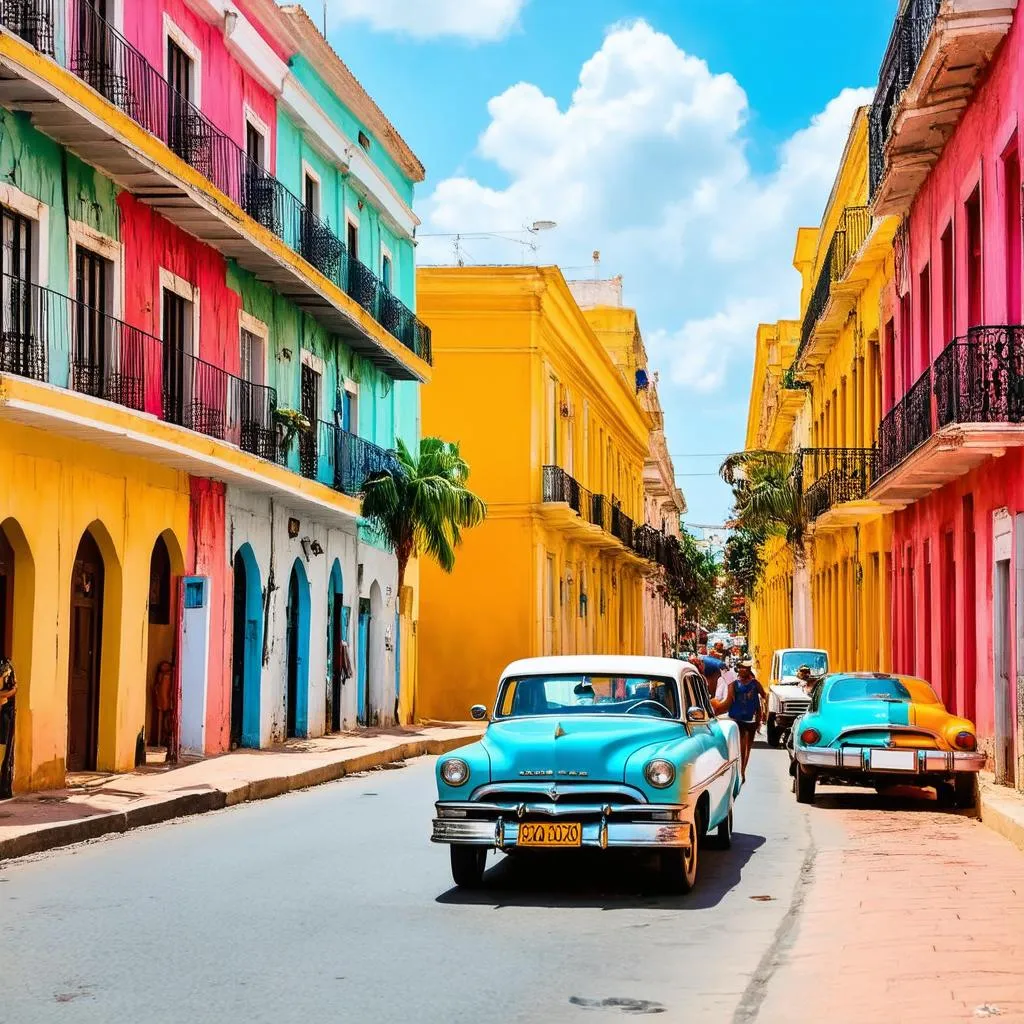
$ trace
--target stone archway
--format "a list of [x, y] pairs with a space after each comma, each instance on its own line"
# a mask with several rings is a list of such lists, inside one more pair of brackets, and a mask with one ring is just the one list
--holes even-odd
[[174, 720], [173, 706], [179, 690], [176, 684], [179, 656], [180, 620], [179, 598], [180, 580], [184, 573], [184, 562], [179, 544], [172, 530], [167, 529], [157, 537], [152, 548], [147, 603], [147, 642], [145, 727], [146, 745], [171, 749], [175, 746], [172, 732]]
[[343, 722], [342, 693], [344, 657], [344, 645], [347, 640], [347, 610], [344, 605], [343, 576], [339, 560], [335, 559], [329, 576], [327, 616], [327, 673], [325, 703], [325, 733], [340, 731]]

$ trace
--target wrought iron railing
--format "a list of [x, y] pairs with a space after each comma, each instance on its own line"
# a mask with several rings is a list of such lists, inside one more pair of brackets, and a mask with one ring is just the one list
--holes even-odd
[[831, 295], [833, 284], [845, 278], [852, 260], [870, 233], [871, 215], [869, 208], [865, 206], [845, 208], [831, 240], [823, 262], [802, 323], [801, 339], [797, 354], [797, 362], [806, 350], [818, 322], [824, 313]]
[[929, 366], [897, 404], [887, 413], [879, 427], [877, 472], [879, 476], [888, 472], [903, 461], [932, 435], [933, 429], [931, 402], [932, 371]]
[[611, 534], [619, 540], [628, 548], [634, 548], [634, 522], [628, 515], [624, 513], [618, 500], [613, 495], [612, 499], [611, 522]]
[[1015, 423], [1024, 422], [1024, 327], [1017, 325], [1002, 326], [984, 326], [972, 328], [966, 337], [958, 338], [948, 345], [936, 359], [933, 370], [937, 428], [956, 423], [979, 423], [986, 422]]
[[555, 466], [544, 466], [542, 473], [542, 501], [546, 503], [555, 502], [564, 502], [577, 513], [581, 513], [581, 489], [579, 483], [561, 467]]
[[396, 474], [399, 470], [398, 459], [393, 451], [387, 450], [332, 423], [321, 421], [318, 429], [321, 481], [350, 496], [361, 496], [367, 479], [378, 474]]
[[274, 413], [276, 406], [276, 389], [244, 380], [185, 351], [165, 345], [160, 339], [76, 299], [6, 274], [0, 276], [0, 371], [45, 381], [51, 356], [67, 359], [69, 389], [130, 408], [229, 442], [266, 459], [277, 459]]
[[805, 513], [809, 519], [814, 520], [836, 505], [864, 499], [876, 476], [877, 451], [872, 448], [805, 448], [800, 451], [800, 466]]
[[[367, 268], [351, 254], [326, 222], [322, 221], [273, 175], [250, 158], [243, 149], [173, 88], [133, 45], [105, 21], [89, 0], [62, 0], [65, 60], [67, 68], [210, 180], [218, 189], [366, 309], [390, 333], [409, 350], [429, 362], [432, 356], [430, 330]], [[54, 55], [55, 0], [0, 0], [0, 23], [45, 53]]]
[[600, 527], [606, 532], [610, 532], [610, 505], [605, 495], [598, 493], [592, 495], [590, 514], [589, 521], [593, 524]]
[[940, 0], [910, 0], [903, 12], [897, 16], [881, 66], [875, 95], [869, 115], [869, 195], [874, 198], [885, 171], [885, 149], [891, 134], [895, 112], [903, 93], [914, 77], [925, 49], [940, 7]]

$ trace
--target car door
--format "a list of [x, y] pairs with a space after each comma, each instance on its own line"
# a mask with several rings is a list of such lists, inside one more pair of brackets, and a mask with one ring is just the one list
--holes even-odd
[[721, 722], [714, 717], [706, 685], [699, 675], [692, 673], [683, 677], [683, 690], [687, 708], [692, 707], [704, 708], [709, 720], [703, 725], [690, 724], [691, 737], [699, 741], [699, 752], [693, 767], [692, 779], [695, 785], [706, 783], [710, 804], [709, 828], [714, 827], [725, 818], [728, 813], [733, 772], [727, 768], [730, 757], [727, 733], [731, 723]]

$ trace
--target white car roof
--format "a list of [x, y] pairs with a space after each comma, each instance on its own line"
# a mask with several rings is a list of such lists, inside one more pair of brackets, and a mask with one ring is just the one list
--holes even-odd
[[818, 649], [806, 647], [795, 647], [791, 648], [777, 649], [775, 653], [777, 654], [796, 653], [806, 653], [823, 654], [828, 655], [828, 651], [824, 649]]
[[685, 673], [698, 671], [692, 664], [681, 660], [655, 657], [622, 655], [576, 655], [572, 656], [556, 656], [522, 659], [509, 664], [501, 674], [501, 679], [516, 676], [551, 674], [605, 674], [613, 676], [642, 675], [680, 680]]

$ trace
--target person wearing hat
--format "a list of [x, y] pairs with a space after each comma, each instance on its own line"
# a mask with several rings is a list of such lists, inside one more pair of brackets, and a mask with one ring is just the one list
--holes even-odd
[[735, 721], [739, 729], [741, 745], [741, 771], [744, 780], [754, 738], [761, 724], [763, 716], [763, 705], [766, 695], [760, 682], [754, 677], [752, 660], [744, 660], [738, 667], [738, 675], [731, 688], [732, 692], [728, 712], [730, 718]]
[[803, 689], [809, 694], [814, 690], [815, 680], [812, 678], [810, 665], [801, 665], [796, 674], [796, 678]]

